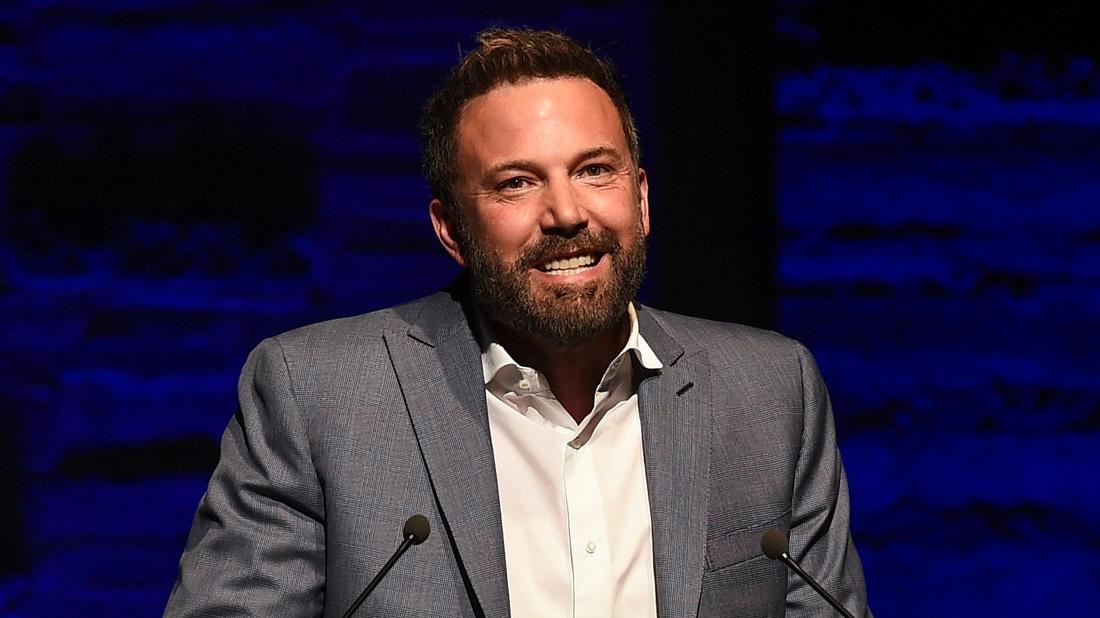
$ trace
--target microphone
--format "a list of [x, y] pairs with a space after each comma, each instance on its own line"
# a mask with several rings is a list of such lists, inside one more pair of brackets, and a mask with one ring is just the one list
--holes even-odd
[[412, 545], [418, 545], [425, 541], [430, 534], [430, 524], [425, 516], [419, 514], [411, 516], [405, 523], [402, 532], [403, 540], [395, 552], [357, 598], [344, 614], [342, 618], [350, 618], [397, 561]]
[[789, 555], [788, 537], [781, 529], [769, 529], [761, 536], [761, 548], [767, 557], [774, 560], [779, 560], [784, 563], [815, 590], [826, 601], [846, 618], [855, 618], [852, 614], [801, 568], [799, 564]]

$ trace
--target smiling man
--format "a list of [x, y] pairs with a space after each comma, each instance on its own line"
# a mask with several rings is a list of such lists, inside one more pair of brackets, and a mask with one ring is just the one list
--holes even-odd
[[467, 102], [457, 125], [455, 201], [448, 205], [438, 196], [431, 203], [432, 222], [442, 245], [458, 263], [468, 267], [475, 299], [492, 322], [492, 333], [521, 364], [539, 369], [553, 386], [552, 394], [578, 423], [589, 414], [599, 380], [613, 357], [621, 350], [629, 332], [628, 306], [641, 283], [649, 223], [646, 173], [637, 166], [614, 105], [602, 88], [586, 78], [534, 78], [499, 86]]
[[301, 328], [265, 341], [253, 352], [241, 376], [240, 410], [225, 433], [220, 462], [197, 514], [166, 615], [341, 615], [391, 555], [406, 517], [422, 512], [436, 532], [402, 558], [359, 610], [369, 616], [812, 616], [833, 611], [807, 585], [761, 554], [760, 535], [771, 528], [790, 532], [790, 553], [855, 615], [869, 615], [860, 563], [849, 534], [847, 485], [837, 449], [827, 394], [811, 357], [799, 344], [774, 333], [671, 314], [632, 303], [644, 270], [649, 220], [648, 179], [639, 162], [638, 139], [628, 107], [610, 65], [561, 34], [489, 29], [428, 105], [421, 126], [432, 224], [445, 251], [466, 271], [448, 290], [400, 307]]

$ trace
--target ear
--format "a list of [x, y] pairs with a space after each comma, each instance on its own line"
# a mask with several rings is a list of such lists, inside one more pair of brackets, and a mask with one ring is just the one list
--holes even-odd
[[431, 222], [437, 238], [444, 249], [459, 265], [465, 267], [466, 262], [462, 254], [457, 228], [457, 224], [449, 210], [440, 199], [434, 198], [430, 202], [429, 207]]
[[649, 236], [650, 230], [649, 205], [648, 198], [648, 182], [646, 173], [644, 169], [639, 168], [638, 175], [638, 180], [639, 188], [641, 217], [645, 236]]

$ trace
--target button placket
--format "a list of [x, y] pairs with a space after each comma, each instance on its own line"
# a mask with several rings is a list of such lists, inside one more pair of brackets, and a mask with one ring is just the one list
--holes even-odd
[[570, 549], [574, 574], [574, 618], [603, 617], [611, 615], [612, 607], [611, 592], [614, 588], [611, 576], [610, 552], [606, 551], [607, 543], [607, 521], [603, 506], [603, 500], [598, 481], [598, 473], [589, 447], [575, 448], [567, 444], [563, 447], [565, 459], [564, 466]]

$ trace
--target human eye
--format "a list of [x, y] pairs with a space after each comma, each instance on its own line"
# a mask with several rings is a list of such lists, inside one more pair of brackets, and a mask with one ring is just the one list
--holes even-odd
[[502, 192], [517, 191], [522, 190], [529, 186], [530, 182], [527, 178], [520, 176], [509, 178], [495, 186], [497, 190]]
[[583, 167], [580, 172], [581, 177], [596, 178], [611, 172], [611, 168], [604, 164], [588, 164]]

